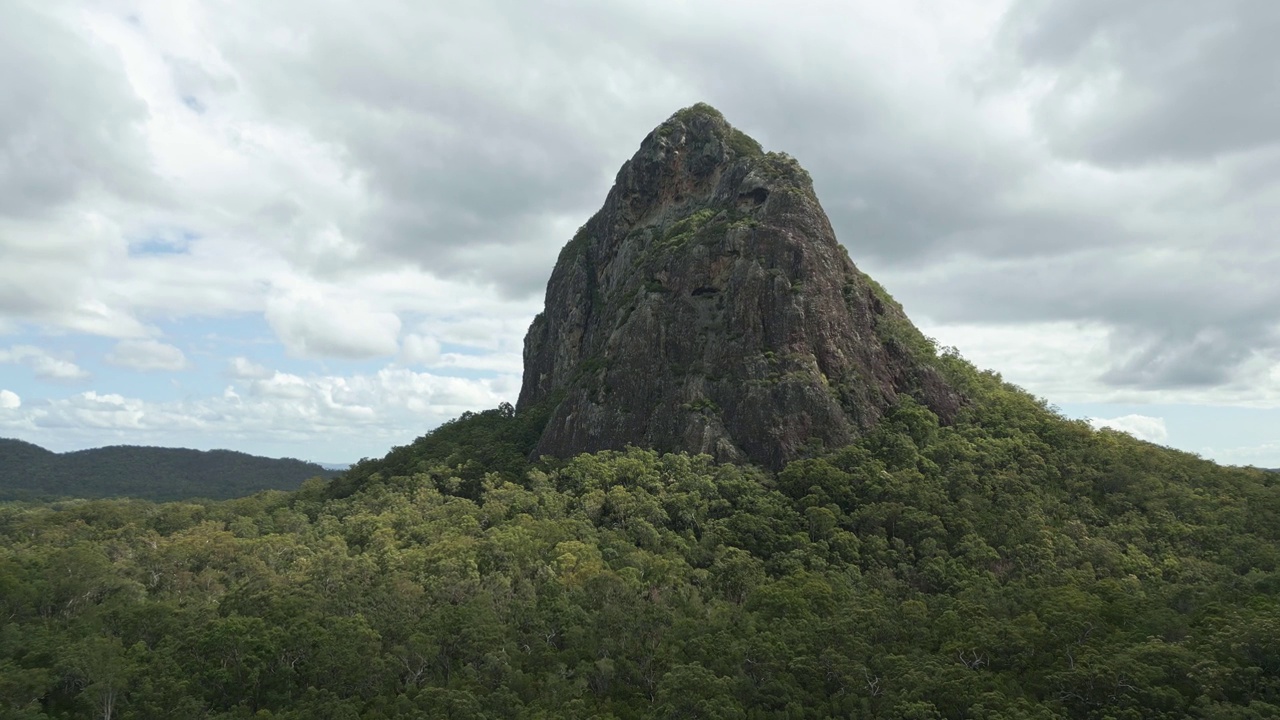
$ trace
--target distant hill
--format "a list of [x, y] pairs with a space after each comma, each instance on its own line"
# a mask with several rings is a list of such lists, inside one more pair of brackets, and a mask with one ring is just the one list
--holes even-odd
[[115, 446], [58, 454], [27, 442], [13, 439], [0, 439], [0, 500], [29, 500], [65, 497], [95, 498], [110, 497], [129, 497], [160, 501], [195, 498], [226, 499], [245, 496], [268, 489], [295, 490], [304, 480], [317, 476], [328, 478], [338, 474], [317, 464], [289, 458], [273, 459], [227, 450], [202, 451], [189, 449], [133, 446]]

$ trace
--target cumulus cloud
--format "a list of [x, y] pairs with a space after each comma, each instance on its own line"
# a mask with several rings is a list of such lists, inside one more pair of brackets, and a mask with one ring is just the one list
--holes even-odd
[[1272, 469], [1280, 469], [1280, 462], [1275, 461], [1280, 455], [1280, 443], [1270, 442], [1257, 445], [1232, 447], [1220, 449], [1210, 448], [1203, 449], [1205, 453], [1224, 463], [1259, 466], [1268, 467]]
[[0, 389], [0, 409], [9, 410], [20, 408], [22, 404], [20, 396], [12, 391], [5, 389]]
[[[403, 443], [463, 411], [493, 407], [516, 396], [520, 379], [508, 376], [483, 379], [447, 377], [390, 366], [372, 373], [349, 375], [301, 375], [276, 371], [264, 378], [239, 380], [216, 395], [169, 401], [151, 401], [115, 393], [88, 391], [30, 406], [14, 404], [5, 425], [26, 427], [28, 437], [39, 439], [51, 431], [63, 438], [86, 438], [86, 444], [102, 444], [115, 438], [128, 438], [130, 443], [155, 443], [167, 445], [242, 446], [248, 441], [261, 451], [342, 459], [383, 454], [392, 443]], [[8, 395], [0, 394], [0, 401], [7, 402]]]
[[[383, 4], [377, 26], [365, 22], [365, 11], [337, 6], [314, 7], [283, 3], [211, 18], [210, 31], [230, 64], [253, 71], [242, 76], [244, 92], [266, 99], [282, 122], [304, 126], [315, 136], [342, 149], [376, 199], [361, 224], [362, 256], [374, 261], [414, 264], [438, 275], [500, 281], [499, 290], [523, 296], [543, 285], [557, 248], [583, 220], [582, 211], [600, 198], [619, 158], [611, 146], [618, 139], [619, 122], [643, 106], [655, 121], [674, 108], [664, 93], [677, 83], [654, 61], [630, 52], [617, 53], [615, 41], [589, 29], [592, 19], [575, 12], [556, 12], [557, 22], [546, 22], [553, 8], [532, 4], [483, 2], [427, 9], [410, 1]], [[625, 144], [635, 144], [644, 132], [633, 119]], [[262, 43], [265, 35], [306, 41]], [[458, 53], [465, 53], [469, 62], [457, 63]], [[583, 63], [590, 55], [606, 62]]]
[[90, 374], [71, 361], [56, 357], [38, 347], [27, 345], [16, 345], [4, 350], [0, 350], [0, 363], [22, 364], [28, 366], [38, 378], [57, 381], [75, 381], [87, 379]]
[[405, 336], [402, 343], [401, 360], [407, 364], [414, 365], [432, 365], [438, 362], [441, 356], [441, 345], [435, 338], [416, 334], [410, 334]]
[[147, 152], [141, 126], [147, 107], [133, 94], [117, 55], [67, 26], [68, 17], [58, 17], [56, 3], [17, 3], [6, 8], [0, 27], [0, 67], [8, 68], [3, 83], [5, 101], [0, 108], [0, 156], [0, 215], [19, 217], [41, 216], [84, 193], [105, 185], [130, 195], [144, 194], [149, 180]]
[[481, 354], [443, 353], [435, 366], [439, 368], [453, 368], [519, 375], [523, 370], [523, 356], [519, 353], [489, 353]]
[[119, 55], [86, 32], [73, 8], [61, 3], [13, 3], [0, 10], [0, 66], [8, 69], [0, 83], [0, 181], [0, 245], [7, 261], [0, 265], [0, 315], [76, 331], [122, 337], [145, 335], [146, 327], [127, 308], [106, 300], [100, 280], [118, 246], [122, 248], [119, 225], [108, 213], [120, 203], [159, 202], [162, 194], [150, 169], [151, 160], [145, 133], [148, 107], [137, 97]]
[[231, 377], [239, 379], [261, 379], [269, 377], [273, 374], [270, 370], [244, 357], [237, 356], [232, 358], [228, 361], [228, 373]]
[[261, 397], [292, 400], [302, 400], [312, 395], [314, 388], [300, 376], [287, 373], [275, 372], [269, 377], [254, 381], [250, 387], [254, 395]]
[[401, 322], [396, 313], [378, 310], [361, 297], [340, 297], [337, 289], [299, 284], [268, 299], [265, 315], [267, 322], [290, 353], [300, 357], [316, 357], [331, 356], [355, 359], [394, 355], [397, 351]]
[[1110, 419], [1100, 418], [1089, 418], [1090, 424], [1096, 428], [1109, 428], [1130, 434], [1137, 438], [1159, 444], [1164, 444], [1168, 439], [1168, 433], [1164, 418], [1154, 417], [1137, 414], [1131, 414]]
[[[119, 394], [88, 391], [56, 403], [51, 403], [50, 408], [36, 411], [36, 424], [43, 427], [65, 428], [86, 427], [98, 429], [133, 430], [141, 429], [147, 413], [143, 401], [124, 397]], [[179, 418], [166, 418], [171, 422]]]
[[1192, 160], [1275, 145], [1280, 106], [1272, 79], [1280, 69], [1280, 54], [1274, 53], [1273, 30], [1280, 18], [1280, 7], [1267, 0], [1169, 0], [1158, 3], [1116, 3], [1105, 0], [1022, 0], [1011, 11], [1005, 33], [1023, 62], [1054, 77], [1056, 83], [1038, 102], [1036, 117], [1060, 148], [1097, 162], [1127, 164], [1168, 160]]
[[[336, 287], [394, 269], [474, 284], [451, 302], [486, 293], [529, 298], [542, 288], [558, 247], [598, 205], [617, 166], [651, 127], [679, 106], [706, 98], [771, 147], [790, 151], [810, 168], [840, 236], [869, 270], [906, 276], [889, 286], [923, 314], [965, 323], [1094, 322], [1114, 328], [1119, 361], [1101, 376], [1114, 385], [1151, 389], [1234, 378], [1244, 357], [1273, 343], [1256, 329], [1275, 319], [1277, 254], [1262, 228], [1275, 226], [1280, 156], [1266, 151], [1272, 110], [1266, 21], [1277, 12], [1266, 2], [1177, 0], [1169, 13], [1145, 5], [1051, 0], [976, 0], [925, 13], [911, 4], [831, 6], [807, 15], [725, 1], [689, 6], [671, 1], [628, 6], [575, 3], [573, 12], [550, 12], [544, 3], [441, 6], [388, 2], [371, 24], [359, 10], [288, 3], [140, 8], [136, 23], [93, 11], [85, 22], [27, 12], [75, 48], [115, 49], [119, 57], [69, 56], [117, 83], [95, 83], [125, 98], [119, 127], [137, 128], [174, 198], [141, 214], [107, 202], [98, 240], [81, 247], [131, 249], [165, 223], [192, 227], [199, 237], [168, 258], [103, 256], [89, 273], [53, 265], [36, 280], [10, 277], [11, 304], [57, 325], [117, 335], [146, 335], [146, 314], [186, 303], [188, 312], [263, 312], [295, 356], [391, 356], [392, 315], [405, 315], [404, 297], [365, 282], [360, 302], [331, 312], [294, 288], [320, 282]], [[1189, 269], [1197, 291], [1167, 293]], [[1207, 331], [1218, 332], [1229, 352], [1196, 340]], [[77, 236], [33, 227], [30, 238]], [[36, 64], [48, 87], [61, 70]], [[846, 80], [837, 89], [822, 80], [836, 71]], [[134, 168], [133, 154], [110, 167]], [[1218, 375], [1188, 367], [1219, 365]]]
[[188, 367], [188, 361], [182, 350], [172, 345], [153, 340], [129, 340], [118, 342], [106, 357], [107, 362], [119, 366], [141, 371], [178, 371]]

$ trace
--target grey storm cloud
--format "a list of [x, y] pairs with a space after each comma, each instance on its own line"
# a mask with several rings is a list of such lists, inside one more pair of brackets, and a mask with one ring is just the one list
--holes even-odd
[[[1280, 9], [1273, 0], [1015, 0], [993, 31], [967, 46], [976, 54], [950, 62], [925, 39], [889, 63], [858, 49], [869, 41], [894, 46], [862, 27], [857, 5], [824, 7], [832, 16], [737, 3], [468, 2], [301, 3], [282, 0], [208, 14], [210, 36], [230, 73], [175, 60], [174, 89], [195, 112], [217, 113], [223, 96], [247, 97], [265, 121], [300, 130], [328, 146], [369, 192], [369, 207], [335, 221], [359, 249], [335, 273], [411, 264], [442, 277], [487, 283], [509, 297], [537, 296], [560, 247], [602, 202], [614, 174], [650, 129], [679, 107], [705, 99], [770, 149], [789, 152], [811, 172], [837, 233], [860, 265], [887, 283], [913, 313], [952, 323], [1098, 322], [1109, 326], [1116, 362], [1099, 377], [1115, 387], [1161, 388], [1228, 382], [1248, 358], [1277, 349], [1279, 246], [1271, 228], [1280, 227], [1280, 51], [1273, 49]], [[0, 136], [22, 140], [0, 148], [0, 214], [31, 213], [61, 203], [92, 182], [138, 188], [145, 158], [132, 129], [145, 115], [113, 60], [26, 8], [0, 22], [0, 67], [31, 69], [0, 81]], [[282, 227], [303, 213], [289, 197], [263, 197], [261, 220]]]
[[1273, 355], [1280, 347], [1279, 287], [1268, 280], [1280, 272], [1280, 263], [1273, 257], [1242, 274], [1236, 262], [1192, 253], [1162, 258], [1141, 246], [1128, 250], [1096, 250], [1049, 262], [1022, 259], [943, 265], [923, 274], [894, 272], [900, 289], [935, 320], [946, 322], [1011, 324], [1050, 321], [1096, 321], [1111, 327], [1109, 343], [1113, 364], [1101, 370], [1097, 378], [1109, 385], [1145, 389], [1213, 386], [1237, 379], [1241, 364], [1258, 354]]
[[149, 193], [150, 178], [146, 150], [138, 125], [146, 118], [146, 107], [134, 96], [122, 72], [118, 58], [103, 48], [92, 46], [32, 4], [20, 2], [6, 9], [0, 22], [0, 150], [0, 216], [25, 217], [41, 215], [74, 199], [83, 189], [96, 186], [124, 196], [140, 196]]
[[[245, 18], [223, 49], [234, 62], [253, 66], [256, 91], [270, 108], [340, 146], [377, 194], [378, 208], [351, 232], [360, 236], [369, 260], [410, 261], [439, 274], [495, 280], [510, 295], [540, 291], [558, 248], [602, 201], [612, 175], [650, 129], [681, 106], [708, 99], [768, 146], [795, 154], [817, 177], [832, 215], [856, 249], [870, 257], [910, 259], [965, 234], [993, 251], [1037, 252], [1055, 246], [988, 232], [995, 210], [984, 201], [1033, 165], [997, 139], [976, 137], [965, 148], [950, 145], [954, 137], [922, 139], [902, 127], [874, 66], [853, 66], [807, 47], [806, 38], [771, 16], [727, 16], [708, 24], [702, 14], [682, 18], [673, 8], [573, 3], [489, 3], [472, 4], [464, 20], [451, 11], [410, 12], [407, 5], [385, 4], [375, 13], [322, 5], [300, 25], [288, 7]], [[262, 44], [259, 39], [279, 26], [302, 38], [295, 47]], [[569, 227], [549, 245], [544, 236], [550, 220], [569, 218]], [[776, 43], [759, 43], [761, 33], [777, 34]]]
[[1098, 163], [1119, 165], [1164, 160], [1187, 161], [1274, 145], [1280, 121], [1280, 55], [1274, 48], [1280, 28], [1280, 5], [1270, 0], [1031, 0], [1017, 5], [1006, 28], [1020, 60], [1027, 65], [1052, 68], [1058, 75], [1057, 85], [1038, 110], [1041, 119], [1057, 148]]
[[1233, 380], [1235, 369], [1256, 350], [1241, 342], [1239, 330], [1258, 330], [1247, 325], [1243, 328], [1201, 327], [1193, 333], [1180, 336], [1168, 333], [1152, 337], [1150, 330], [1129, 328], [1114, 332], [1110, 341], [1122, 358], [1104, 372], [1100, 379], [1113, 386], [1145, 388], [1149, 387], [1170, 388], [1216, 386]]
[[[248, 83], [270, 109], [340, 147], [376, 197], [376, 208], [349, 232], [361, 239], [366, 262], [412, 262], [439, 275], [492, 281], [505, 293], [525, 297], [543, 287], [557, 250], [544, 242], [547, 230], [565, 217], [584, 221], [591, 205], [599, 203], [621, 158], [615, 150], [619, 131], [644, 97], [620, 97], [649, 69], [631, 66], [627, 57], [608, 59], [608, 39], [577, 30], [573, 13], [559, 14], [546, 4], [478, 3], [424, 13], [416, 3], [384, 3], [376, 11], [354, 6], [309, 6], [301, 25], [295, 8], [277, 4], [225, 31], [229, 39], [223, 49], [232, 62], [256, 68]], [[306, 39], [291, 49], [260, 43], [260, 28], [294, 32]], [[654, 99], [653, 124], [675, 108]]]
[[[1269, 44], [1280, 7], [1270, 2], [1025, 1], [1010, 7], [988, 58], [950, 79], [951, 91], [893, 85], [874, 64], [851, 62], [835, 43], [767, 15], [745, 12], [715, 23], [695, 10], [673, 15], [673, 8], [564, 3], [480, 3], [463, 18], [418, 14], [393, 4], [362, 20], [329, 6], [311, 17], [305, 47], [286, 58], [266, 58], [252, 35], [231, 51], [274, 70], [257, 76], [280, 110], [342, 146], [376, 191], [380, 206], [359, 230], [370, 260], [415, 262], [437, 274], [488, 279], [514, 296], [539, 292], [563, 236], [546, 239], [553, 217], [582, 223], [602, 200], [609, 178], [649, 129], [678, 107], [705, 98], [770, 148], [794, 154], [812, 173], [839, 236], [859, 263], [931, 280], [903, 284], [904, 299], [927, 316], [963, 322], [1065, 319], [1102, 322], [1112, 327], [1117, 363], [1099, 376], [1105, 383], [1152, 388], [1221, 382], [1251, 353], [1269, 348], [1276, 296], [1262, 273], [1277, 260], [1255, 213], [1276, 185], [1276, 166], [1216, 167], [1215, 155], [1260, 148], [1276, 138], [1276, 53]], [[1108, 173], [1170, 161], [1183, 163], [1199, 191], [1136, 190], [1130, 204], [1111, 202], [1082, 178], [1047, 181], [1026, 201], [1027, 188], [1050, 169], [1082, 161]], [[971, 117], [983, 93], [1015, 92], [1036, 80], [1049, 87], [1031, 105], [1031, 138], [1014, 137]], [[1203, 262], [1182, 282], [1184, 267], [1149, 260], [1169, 248], [1203, 256], [1247, 254], [1254, 266], [1243, 273]], [[1185, 219], [1185, 227], [1149, 227], [1144, 218], [1160, 213]]]

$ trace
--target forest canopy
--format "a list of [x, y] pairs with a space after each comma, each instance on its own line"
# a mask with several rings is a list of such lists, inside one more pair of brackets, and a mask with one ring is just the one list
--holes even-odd
[[524, 458], [540, 421], [504, 408], [466, 415], [383, 458], [362, 462], [338, 480], [220, 502], [70, 501], [0, 505], [0, 712], [10, 718], [942, 718], [1280, 718], [1280, 476], [1254, 469], [1230, 468], [1061, 417], [1029, 395], [951, 355], [944, 358], [972, 402], [950, 426], [906, 398], [858, 443], [793, 462], [778, 473], [635, 448], [532, 463]]

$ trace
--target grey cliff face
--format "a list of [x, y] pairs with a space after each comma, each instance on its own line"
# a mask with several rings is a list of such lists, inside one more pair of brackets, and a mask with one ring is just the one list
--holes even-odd
[[855, 267], [838, 241], [813, 191], [811, 179], [792, 157], [763, 150], [707, 105], [697, 105], [677, 113], [647, 136], [635, 156], [623, 165], [603, 206], [562, 250], [548, 285], [544, 312], [536, 317], [526, 336], [520, 411], [543, 406], [551, 415], [535, 453], [562, 457], [630, 444], [663, 450], [708, 453], [723, 461], [750, 462], [777, 469], [819, 440], [827, 448], [846, 444], [874, 425], [900, 394], [907, 393], [948, 421], [963, 402], [932, 365], [933, 349], [883, 290]]

